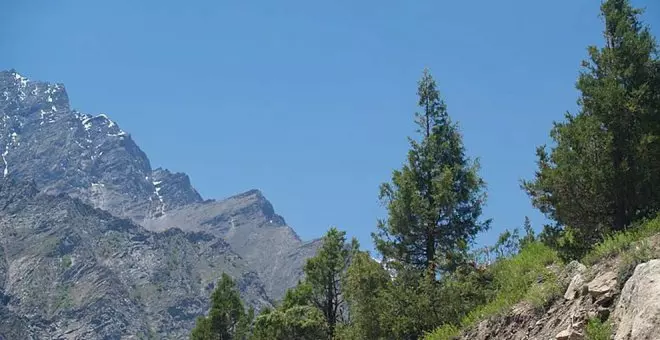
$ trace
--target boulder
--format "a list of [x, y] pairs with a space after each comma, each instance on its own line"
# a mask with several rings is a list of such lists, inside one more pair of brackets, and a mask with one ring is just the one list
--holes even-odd
[[568, 287], [563, 297], [567, 300], [572, 300], [580, 296], [582, 288], [584, 285], [584, 278], [582, 274], [578, 273], [572, 278]]
[[587, 270], [586, 266], [577, 261], [573, 260], [565, 266], [563, 270], [560, 273], [558, 277], [559, 281], [564, 285], [568, 285], [571, 280], [578, 274], [584, 274]]
[[584, 339], [584, 335], [576, 330], [572, 329], [568, 329], [563, 331], [562, 331], [555, 336], [555, 340], [580, 340]]
[[617, 274], [611, 271], [609, 271], [599, 275], [590, 282], [588, 284], [588, 291], [591, 296], [596, 300], [605, 295], [612, 292], [616, 289], [617, 283]]
[[567, 264], [565, 270], [569, 276], [570, 277], [574, 276], [574, 275], [583, 273], [587, 270], [586, 266], [577, 261], [574, 260]]
[[643, 339], [645, 340], [660, 339], [660, 260], [655, 259], [637, 266], [632, 276], [625, 284], [618, 302], [612, 316], [615, 325], [617, 325], [615, 333], [615, 340]]

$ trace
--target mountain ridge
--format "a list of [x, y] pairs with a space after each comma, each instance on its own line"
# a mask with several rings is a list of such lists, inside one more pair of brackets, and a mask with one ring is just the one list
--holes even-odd
[[[69, 214], [85, 205], [97, 210], [82, 209], [91, 215], [89, 221], [83, 219], [76, 226], [77, 230], [98, 230], [86, 223], [102, 223], [105, 217], [124, 221], [137, 228], [140, 239], [167, 240], [162, 243], [149, 244], [133, 243], [130, 229], [118, 231], [119, 242], [106, 245], [110, 254], [103, 254], [104, 261], [112, 261], [117, 256], [134, 267], [139, 260], [120, 257], [127, 252], [120, 247], [135, 247], [162, 262], [151, 262], [143, 268], [148, 271], [171, 270], [179, 276], [153, 277], [146, 280], [133, 278], [143, 284], [133, 287], [118, 278], [107, 294], [120, 288], [131, 294], [145, 289], [143, 301], [131, 306], [137, 314], [141, 307], [148, 316], [140, 330], [154, 332], [163, 338], [171, 334], [180, 336], [192, 327], [195, 317], [205, 311], [209, 290], [222, 271], [227, 271], [237, 279], [244, 299], [257, 308], [269, 305], [283, 296], [287, 288], [294, 286], [301, 277], [304, 261], [315, 253], [320, 243], [316, 240], [303, 241], [258, 189], [252, 189], [220, 200], [204, 199], [194, 187], [187, 174], [152, 166], [148, 157], [125, 131], [106, 114], [90, 115], [71, 108], [67, 91], [63, 84], [33, 81], [21, 75], [16, 70], [0, 71], [0, 147], [3, 151], [1, 168], [5, 182], [29, 183], [36, 191], [34, 197], [23, 196], [19, 201], [46, 200], [79, 201], [73, 208], [64, 203], [63, 214]], [[4, 312], [16, 325], [25, 323], [32, 328], [34, 318], [26, 318], [22, 305], [13, 300]], [[7, 226], [1, 231], [8, 235], [34, 218], [26, 215], [23, 220], [14, 220], [8, 205], [0, 210], [0, 221], [15, 221], [16, 227]], [[28, 228], [30, 238], [36, 241], [25, 246], [37, 250], [25, 256], [51, 262], [50, 255], [36, 251], [43, 245], [37, 231]], [[62, 219], [50, 223], [58, 243], [67, 235], [57, 233], [67, 230]], [[153, 284], [172, 285], [173, 297], [164, 298], [153, 288]], [[1, 296], [16, 296], [16, 287], [0, 287]], [[32, 207], [34, 214], [54, 214], [46, 204], [43, 208]], [[82, 237], [83, 246], [92, 249], [95, 241]], [[55, 294], [52, 287], [39, 287], [46, 294]], [[8, 258], [7, 267], [14, 265], [18, 258]], [[90, 262], [95, 274], [104, 271]], [[70, 316], [79, 326], [86, 327], [84, 322]], [[182, 316], [176, 320], [165, 309]], [[39, 315], [41, 319], [48, 320], [54, 315]], [[65, 273], [49, 272], [54, 278]], [[86, 251], [99, 257], [95, 249]], [[59, 262], [63, 261], [65, 255], [59, 254]], [[188, 312], [175, 312], [182, 308]]]

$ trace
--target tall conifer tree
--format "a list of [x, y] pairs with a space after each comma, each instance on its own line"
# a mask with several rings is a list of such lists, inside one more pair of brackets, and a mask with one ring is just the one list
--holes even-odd
[[450, 269], [462, 260], [469, 245], [478, 232], [488, 229], [489, 221], [479, 221], [485, 198], [485, 184], [478, 174], [478, 163], [470, 161], [465, 154], [462, 138], [456, 125], [451, 120], [430, 73], [426, 69], [418, 85], [419, 105], [423, 111], [415, 114], [419, 139], [409, 138], [411, 146], [406, 164], [399, 170], [394, 171], [391, 183], [381, 184], [380, 199], [387, 205], [388, 219], [379, 222], [378, 232], [373, 235], [377, 248], [384, 256], [407, 268], [436, 271], [439, 265], [444, 269]]

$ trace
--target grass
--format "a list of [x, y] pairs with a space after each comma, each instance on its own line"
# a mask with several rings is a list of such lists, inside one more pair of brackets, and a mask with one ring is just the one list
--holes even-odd
[[[459, 326], [443, 325], [425, 336], [425, 340], [448, 340], [456, 338], [462, 329], [470, 328], [482, 320], [508, 312], [512, 306], [522, 301], [527, 301], [539, 310], [543, 310], [565, 290], [558, 281], [555, 273], [547, 268], [552, 263], [561, 263], [557, 252], [538, 242], [526, 246], [517, 256], [496, 262], [491, 269], [496, 283], [497, 291], [494, 299], [470, 312], [461, 322]], [[618, 282], [623, 285], [632, 274], [637, 265], [660, 256], [660, 249], [652, 245], [647, 238], [660, 233], [660, 215], [658, 217], [638, 223], [627, 230], [607, 237], [593, 248], [581, 261], [589, 266], [604, 260], [619, 256], [618, 273]], [[592, 319], [586, 326], [586, 340], [609, 340], [611, 335], [611, 325], [598, 319]]]
[[617, 281], [622, 286], [632, 275], [637, 265], [659, 257], [660, 253], [657, 249], [653, 249], [648, 240], [636, 241], [635, 245], [624, 252], [620, 256], [620, 260], [618, 266]]
[[599, 318], [590, 319], [586, 327], [586, 340], [610, 340], [612, 333], [611, 324], [608, 322], [602, 322]]
[[601, 242], [597, 245], [584, 257], [583, 262], [588, 265], [592, 265], [601, 260], [614, 257], [631, 249], [637, 242], [654, 235], [660, 233], [660, 216], [643, 222], [637, 226], [634, 226], [625, 231], [608, 236]]
[[432, 332], [425, 335], [424, 340], [447, 340], [457, 338], [460, 334], [460, 329], [455, 326], [446, 324], [436, 329]]
[[623, 285], [632, 275], [636, 266], [649, 260], [655, 258], [660, 257], [660, 249], [651, 244], [648, 238], [656, 234], [660, 233], [660, 216], [653, 219], [641, 222], [625, 231], [616, 233], [607, 237], [597, 245], [584, 257], [583, 262], [588, 265], [592, 265], [600, 261], [613, 258], [619, 256], [619, 261], [617, 271], [619, 284]]
[[444, 325], [426, 335], [425, 340], [447, 340], [457, 336], [461, 329], [471, 327], [480, 321], [496, 315], [503, 314], [516, 304], [522, 301], [527, 301], [536, 307], [540, 309], [548, 305], [555, 297], [560, 295], [563, 287], [559, 286], [556, 275], [547, 266], [560, 263], [559, 257], [555, 251], [539, 242], [534, 242], [525, 247], [520, 253], [515, 256], [496, 262], [491, 269], [493, 272], [495, 285], [497, 290], [494, 299], [488, 303], [478, 307], [463, 318], [459, 327], [451, 325]]
[[552, 296], [551, 292], [556, 281], [555, 274], [550, 271], [547, 266], [554, 263], [560, 263], [556, 252], [543, 244], [537, 242], [529, 245], [514, 257], [502, 260], [494, 264], [492, 269], [497, 292], [494, 300], [470, 313], [462, 322], [462, 326], [470, 326], [481, 320], [492, 316], [501, 314], [517, 303], [530, 298], [535, 305], [548, 303], [545, 301], [541, 301], [544, 297], [548, 298]]
[[530, 302], [535, 307], [538, 312], [544, 311], [550, 304], [552, 302], [563, 295], [566, 287], [563, 287], [558, 281], [556, 277], [552, 276], [545, 281], [539, 284], [532, 285], [525, 296], [524, 300]]

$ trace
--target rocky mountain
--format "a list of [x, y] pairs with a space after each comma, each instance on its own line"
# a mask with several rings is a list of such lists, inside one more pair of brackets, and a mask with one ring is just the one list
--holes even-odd
[[243, 298], [258, 309], [278, 299], [301, 278], [303, 261], [314, 254], [319, 245], [319, 241], [303, 242], [257, 189], [222, 200], [204, 200], [194, 188], [187, 174], [152, 168], [148, 158], [127, 133], [104, 114], [92, 116], [71, 109], [64, 85], [29, 80], [14, 70], [0, 72], [0, 147], [3, 151], [0, 169], [4, 178], [0, 192], [0, 234], [3, 253], [0, 259], [0, 335], [16, 334], [24, 338], [80, 339], [105, 339], [138, 338], [138, 334], [160, 338], [180, 338], [193, 326], [195, 318], [206, 310], [209, 293], [222, 271], [237, 278]]

